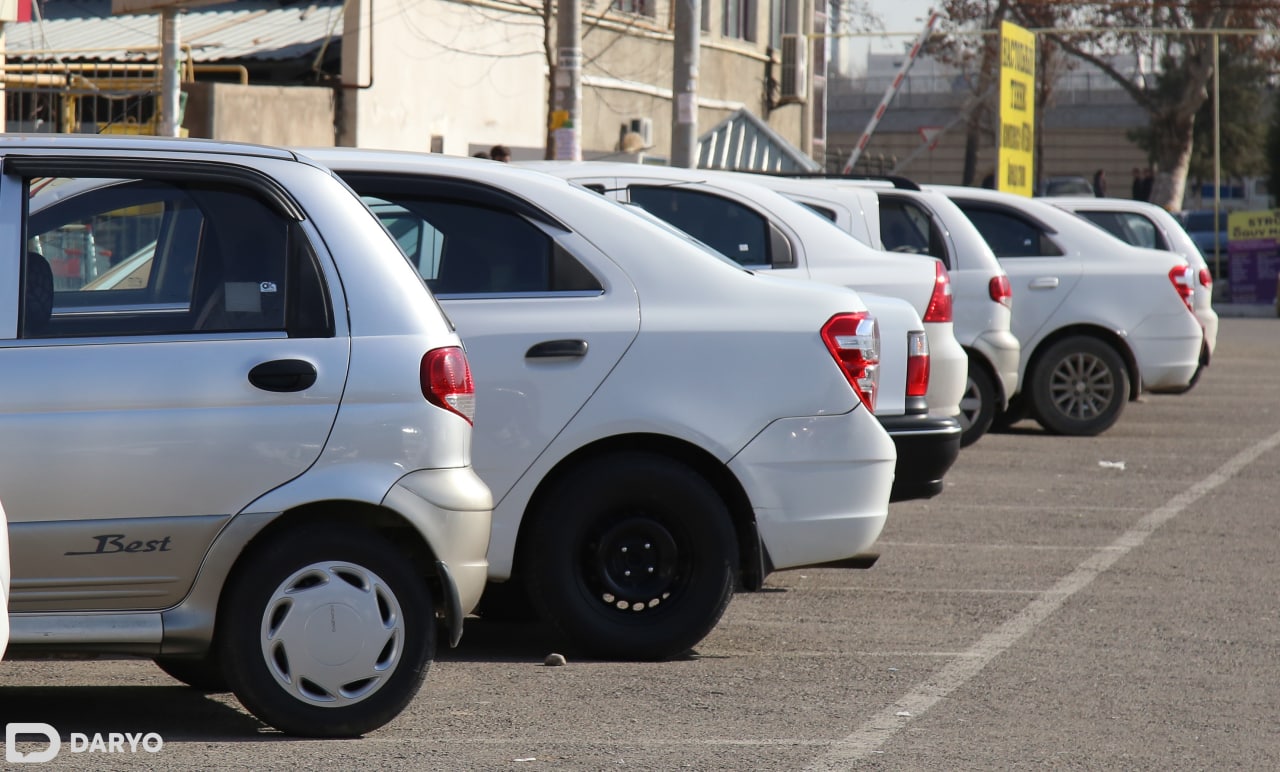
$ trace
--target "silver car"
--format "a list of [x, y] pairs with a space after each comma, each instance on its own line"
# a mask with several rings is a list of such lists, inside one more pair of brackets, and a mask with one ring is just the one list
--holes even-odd
[[4, 372], [0, 475], [13, 553], [10, 656], [121, 655], [149, 657], [179, 680], [206, 690], [230, 688], [251, 712], [284, 732], [312, 736], [356, 736], [391, 721], [415, 695], [433, 658], [437, 626], [455, 644], [484, 587], [493, 498], [470, 464], [474, 388], [460, 339], [396, 245], [357, 198], [328, 172], [283, 150], [209, 142], [83, 136], [10, 138], [0, 138], [0, 209], [11, 250], [0, 253], [0, 370]]

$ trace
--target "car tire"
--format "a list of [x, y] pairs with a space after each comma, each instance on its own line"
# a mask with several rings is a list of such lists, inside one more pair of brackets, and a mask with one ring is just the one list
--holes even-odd
[[960, 418], [963, 429], [961, 437], [961, 446], [966, 447], [971, 445], [984, 435], [991, 427], [997, 411], [997, 394], [994, 382], [982, 365], [974, 363], [970, 357], [966, 387], [960, 402], [961, 413]]
[[259, 719], [287, 734], [312, 737], [354, 737], [378, 728], [395, 718], [417, 693], [433, 658], [436, 636], [433, 602], [425, 581], [395, 544], [371, 530], [343, 524], [325, 523], [283, 533], [245, 555], [230, 581], [220, 605], [218, 649], [228, 682], [237, 698]]
[[596, 659], [661, 661], [685, 654], [715, 627], [730, 601], [738, 579], [737, 536], [722, 498], [704, 478], [687, 466], [657, 454], [636, 451], [615, 453], [591, 459], [555, 483], [536, 511], [522, 563], [532, 603], [568, 649]]
[[158, 657], [153, 661], [166, 674], [192, 688], [203, 692], [214, 693], [231, 691], [216, 657], [212, 652], [204, 656], [182, 657]]
[[1036, 420], [1047, 430], [1056, 434], [1075, 436], [1094, 436], [1110, 428], [1120, 417], [1129, 395], [1129, 376], [1123, 360], [1113, 347], [1098, 339], [1084, 336], [1073, 336], [1054, 343], [1038, 359], [1031, 381], [1031, 404]]

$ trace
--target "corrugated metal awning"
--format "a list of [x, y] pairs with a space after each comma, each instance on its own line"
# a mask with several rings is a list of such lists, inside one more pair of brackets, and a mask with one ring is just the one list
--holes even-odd
[[[234, 60], [288, 60], [312, 54], [330, 39], [341, 39], [343, 8], [342, 0], [327, 0], [283, 6], [276, 0], [249, 0], [183, 11], [179, 17], [181, 45], [190, 47], [195, 62], [204, 63]], [[138, 62], [157, 61], [159, 41], [159, 14], [110, 15], [110, 2], [76, 4], [83, 16], [51, 18], [5, 25], [5, 55], [11, 61], [89, 60], [104, 62]]]
[[823, 170], [821, 165], [811, 159], [749, 111], [741, 109], [698, 138], [698, 168], [780, 172], [815, 172]]

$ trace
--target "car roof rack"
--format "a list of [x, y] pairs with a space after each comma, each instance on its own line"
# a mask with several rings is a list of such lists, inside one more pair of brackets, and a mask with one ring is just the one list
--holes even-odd
[[887, 182], [892, 184], [894, 188], [907, 190], [918, 191], [922, 190], [918, 183], [908, 178], [896, 175], [885, 175], [842, 173], [810, 172], [784, 172], [761, 170], [750, 170], [750, 172], [790, 178], [834, 179], [839, 180]]

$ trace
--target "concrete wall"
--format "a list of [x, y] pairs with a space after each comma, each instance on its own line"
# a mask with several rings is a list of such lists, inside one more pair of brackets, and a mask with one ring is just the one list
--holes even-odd
[[261, 86], [220, 83], [183, 83], [183, 92], [188, 96], [182, 126], [194, 137], [275, 145], [314, 146], [331, 146], [335, 145], [334, 112], [334, 92], [330, 88], [291, 86]]

